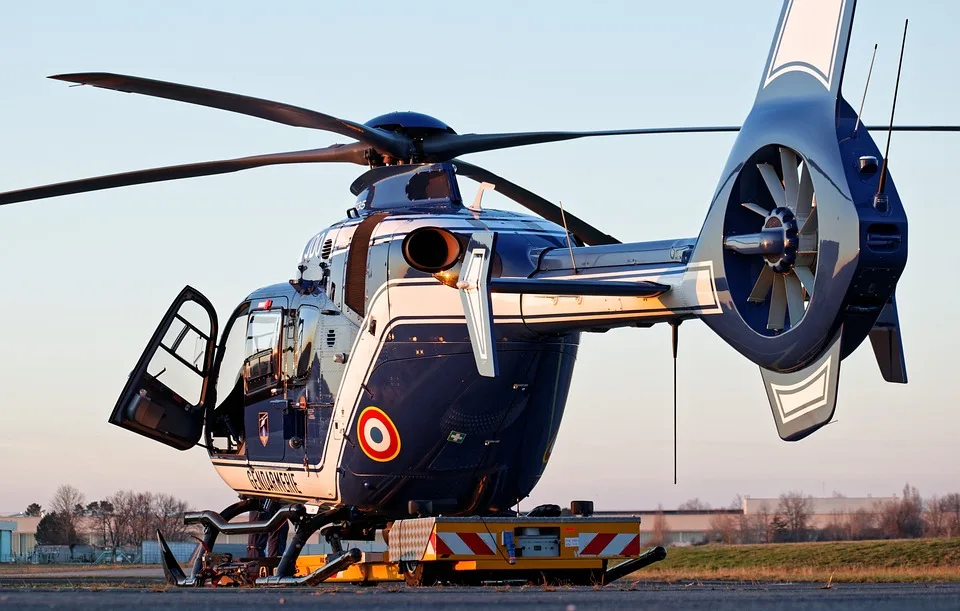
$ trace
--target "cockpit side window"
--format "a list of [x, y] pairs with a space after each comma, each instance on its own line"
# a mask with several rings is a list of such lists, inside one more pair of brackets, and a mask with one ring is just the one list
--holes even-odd
[[315, 356], [314, 343], [319, 317], [319, 311], [315, 306], [303, 306], [299, 307], [296, 330], [296, 378], [302, 378], [309, 375]]
[[246, 344], [244, 367], [245, 391], [249, 394], [268, 387], [278, 382], [279, 365], [279, 348], [282, 317], [282, 310], [255, 311], [250, 314], [247, 325]]

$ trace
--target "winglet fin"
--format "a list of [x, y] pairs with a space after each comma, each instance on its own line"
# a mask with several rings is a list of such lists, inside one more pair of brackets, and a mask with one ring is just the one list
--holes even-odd
[[491, 266], [496, 239], [496, 232], [474, 232], [469, 242], [457, 285], [464, 310], [471, 343], [479, 374], [486, 377], [496, 377], [498, 373], [497, 353], [493, 325], [493, 310], [489, 283]]
[[856, 0], [821, 0], [817, 2], [804, 2], [793, 0], [784, 0], [777, 32], [772, 44], [758, 93], [756, 103], [762, 103], [769, 99], [777, 99], [803, 97], [823, 97], [835, 100], [840, 96], [840, 88], [854, 16]]
[[794, 441], [804, 438], [829, 422], [833, 416], [836, 406], [841, 356], [840, 352], [842, 328], [836, 335], [829, 348], [813, 363], [797, 371], [787, 373], [783, 373], [761, 368], [762, 376], [779, 435], [785, 441]]
[[888, 382], [904, 384], [908, 381], [897, 308], [894, 294], [883, 308], [879, 317], [869, 335], [876, 358], [884, 380]]

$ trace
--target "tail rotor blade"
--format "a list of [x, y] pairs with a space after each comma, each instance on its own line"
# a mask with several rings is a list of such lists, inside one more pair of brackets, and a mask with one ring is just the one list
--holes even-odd
[[786, 317], [787, 299], [784, 275], [775, 273], [774, 276], [768, 316], [767, 327], [770, 330], [783, 330]]
[[784, 276], [785, 290], [789, 317], [791, 328], [795, 327], [801, 320], [805, 312], [803, 294], [803, 288], [797, 275], [791, 272]]
[[796, 217], [802, 221], [809, 216], [812, 210], [814, 192], [811, 173], [805, 160], [802, 164], [802, 170], [797, 199]]
[[812, 296], [815, 282], [815, 277], [812, 271], [807, 267], [797, 264], [793, 270], [796, 274], [798, 279], [808, 295]]
[[786, 207], [786, 197], [784, 188], [775, 169], [771, 164], [765, 163], [757, 164], [758, 168], [770, 193], [778, 207]]
[[748, 297], [748, 302], [755, 303], [763, 303], [769, 293], [774, 280], [775, 272], [766, 265], [764, 265], [756, 283]]
[[799, 234], [806, 235], [816, 233], [818, 228], [818, 218], [817, 209], [815, 206], [801, 228]]
[[783, 185], [785, 192], [785, 200], [786, 206], [796, 214], [798, 209], [798, 194], [799, 188], [797, 174], [797, 158], [793, 151], [784, 147], [780, 147], [781, 168], [783, 176]]
[[761, 206], [755, 203], [750, 202], [746, 202], [741, 204], [744, 208], [746, 208], [765, 218], [768, 216], [769, 212]]

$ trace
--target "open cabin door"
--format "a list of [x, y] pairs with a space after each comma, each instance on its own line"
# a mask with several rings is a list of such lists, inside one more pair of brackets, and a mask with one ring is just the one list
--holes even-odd
[[200, 439], [203, 430], [205, 406], [215, 401], [215, 384], [211, 374], [214, 358], [218, 322], [215, 310], [208, 299], [190, 286], [186, 286], [169, 308], [131, 374], [110, 417], [110, 422], [144, 436], [181, 450], [192, 448]]

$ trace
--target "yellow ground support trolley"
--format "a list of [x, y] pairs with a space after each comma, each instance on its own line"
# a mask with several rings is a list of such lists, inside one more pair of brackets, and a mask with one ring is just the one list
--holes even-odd
[[[325, 581], [364, 584], [405, 580], [408, 585], [425, 586], [440, 584], [477, 585], [494, 582], [580, 585], [605, 584], [662, 559], [667, 555], [663, 547], [657, 547], [642, 553], [640, 543], [640, 521], [638, 517], [432, 517], [397, 520], [382, 532], [388, 547], [387, 552], [364, 552], [357, 562], [330, 577]], [[308, 575], [327, 562], [326, 556], [301, 556], [297, 562], [297, 575]]]

